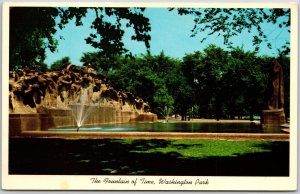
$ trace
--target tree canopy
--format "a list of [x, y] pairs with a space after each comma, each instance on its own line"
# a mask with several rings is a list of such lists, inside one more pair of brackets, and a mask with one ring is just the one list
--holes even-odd
[[125, 32], [123, 27], [128, 28], [133, 27], [135, 35], [130, 36], [132, 40], [140, 41], [144, 42], [147, 49], [151, 48], [149, 42], [151, 38], [149, 34], [151, 28], [149, 19], [143, 15], [145, 8], [124, 8], [102, 7], [70, 7], [68, 8], [58, 8], [60, 15], [61, 20], [58, 27], [62, 28], [71, 20], [75, 17], [75, 22], [77, 26], [83, 25], [82, 18], [85, 17], [88, 11], [93, 11], [95, 14], [95, 19], [89, 27], [96, 32], [91, 31], [90, 35], [85, 39], [87, 44], [89, 44], [100, 51], [106, 55], [125, 54], [130, 54], [129, 50], [125, 46], [122, 39]]
[[[263, 24], [268, 23], [276, 24], [280, 28], [286, 28], [287, 31], [290, 32], [289, 28], [290, 26], [291, 14], [290, 9], [280, 8], [269, 9], [263, 8], [179, 8], [175, 10], [177, 10], [178, 14], [183, 15], [190, 15], [194, 16], [194, 25], [191, 36], [197, 36], [197, 35], [201, 37], [201, 42], [205, 41], [209, 36], [214, 34], [218, 36], [223, 36], [224, 44], [232, 46], [231, 38], [240, 34], [245, 31], [249, 33], [255, 33], [252, 38], [252, 42], [255, 47], [255, 50], [258, 51], [262, 42], [265, 42], [270, 49], [273, 46], [268, 36], [262, 27]], [[281, 48], [281, 52], [287, 54], [290, 52], [289, 41], [286, 41], [285, 45]], [[170, 11], [174, 10], [174, 8], [169, 8]]]
[[[61, 29], [65, 27], [65, 25], [75, 18], [75, 22], [77, 26], [83, 25], [82, 18], [85, 17], [88, 11], [95, 11], [95, 16], [94, 20], [90, 26], [91, 30], [90, 36], [85, 38], [86, 42], [107, 56], [111, 56], [121, 54], [132, 55], [125, 46], [122, 40], [124, 33], [124, 28], [134, 28], [134, 34], [130, 37], [134, 40], [144, 42], [147, 49], [150, 49], [150, 38], [149, 31], [151, 30], [149, 20], [142, 14], [145, 9], [143, 8], [116, 8], [108, 7], [104, 8], [100, 7], [70, 7], [66, 8], [56, 7], [12, 7], [10, 10], [10, 68], [15, 69], [28, 67], [37, 69], [39, 64], [45, 60], [45, 53], [46, 49], [50, 49], [51, 52], [55, 52], [58, 41], [53, 37], [57, 30], [57, 26]], [[58, 23], [57, 16], [60, 20]]]
[[52, 51], [55, 51], [56, 46], [57, 42], [53, 37], [56, 31], [56, 24], [55, 19], [58, 15], [58, 11], [56, 8], [42, 7], [11, 7], [10, 10], [9, 48], [9, 52], [10, 68], [13, 69], [24, 68], [26, 67], [34, 69], [38, 69], [44, 61], [46, 56], [45, 49], [48, 48]]
[[96, 70], [96, 72], [107, 74], [107, 72], [114, 69], [119, 67], [122, 64], [123, 56], [118, 54], [113, 55], [107, 54], [103, 52], [99, 51], [100, 52], [91, 52], [83, 53], [83, 55], [80, 60], [83, 64], [89, 64], [90, 66]]
[[67, 57], [63, 57], [63, 58], [56, 61], [51, 65], [50, 69], [52, 70], [59, 71], [63, 69], [64, 67], [62, 66], [67, 65], [71, 63], [70, 57], [66, 56]]
[[[108, 75], [112, 85], [125, 89], [141, 97], [150, 103], [153, 111], [167, 107], [172, 107], [175, 114], [178, 114], [185, 118], [192, 115], [196, 117], [221, 119], [219, 118], [234, 118], [249, 115], [252, 120], [255, 115], [260, 115], [270, 97], [271, 92], [269, 91], [272, 83], [269, 78], [273, 68], [272, 58], [266, 56], [258, 57], [255, 52], [244, 51], [242, 48], [237, 47], [227, 51], [215, 45], [209, 45], [203, 52], [197, 51], [193, 53], [185, 55], [181, 60], [171, 58], [162, 54], [154, 56], [149, 54], [140, 56], [134, 59], [124, 59], [118, 69], [111, 70]], [[286, 101], [289, 101], [289, 58], [283, 56], [278, 59], [284, 68], [286, 89], [285, 94]], [[289, 107], [286, 107], [286, 115], [288, 116]], [[156, 112], [160, 115], [160, 110]]]

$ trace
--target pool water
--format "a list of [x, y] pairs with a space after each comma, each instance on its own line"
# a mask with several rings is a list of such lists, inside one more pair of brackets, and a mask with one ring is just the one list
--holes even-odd
[[[148, 123], [142, 122], [144, 123], [133, 123], [111, 124], [104, 124], [96, 126], [90, 127], [80, 127], [79, 131], [105, 132], [175, 132], [198, 133], [272, 133], [276, 132], [276, 133], [280, 132], [280, 129], [264, 130], [259, 124], [251, 123], [224, 123], [218, 122], [210, 123], [204, 122], [206, 123], [188, 122], [170, 122], [166, 123], [160, 122], [146, 122]], [[78, 128], [61, 128], [57, 129], [49, 129], [49, 131], [58, 131], [62, 132], [71, 131], [76, 131]]]

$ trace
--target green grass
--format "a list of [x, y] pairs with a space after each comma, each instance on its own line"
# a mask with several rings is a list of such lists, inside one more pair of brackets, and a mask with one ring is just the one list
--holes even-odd
[[[272, 143], [272, 141], [239, 141], [217, 140], [208, 140], [186, 139], [181, 139], [179, 140], [169, 140], [169, 144], [164, 147], [160, 147], [149, 142], [150, 149], [145, 150], [135, 149], [131, 150], [131, 152], [138, 153], [154, 153], [158, 152], [166, 154], [167, 153], [176, 153], [182, 157], [205, 158], [213, 156], [230, 156], [232, 157], [242, 155], [240, 154], [254, 153], [271, 152], [266, 147]], [[135, 144], [136, 140], [132, 139], [127, 139], [123, 140], [117, 140], [127, 144]]]
[[13, 138], [9, 140], [9, 173], [12, 174], [48, 175], [46, 174], [59, 175], [72, 175], [76, 174], [87, 175], [171, 175], [181, 176], [185, 175], [196, 176], [289, 176], [289, 142], [281, 141], [228, 141], [224, 140], [168, 139], [91, 139], [73, 140], [46, 138]]

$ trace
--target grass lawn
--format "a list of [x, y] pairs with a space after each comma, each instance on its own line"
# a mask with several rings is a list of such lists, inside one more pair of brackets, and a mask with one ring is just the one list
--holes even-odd
[[223, 140], [169, 139], [102, 139], [76, 140], [54, 139], [35, 139], [18, 138], [9, 140], [9, 174], [57, 174], [70, 175], [68, 174], [91, 175], [166, 175], [227, 176], [289, 176], [289, 142], [273, 141], [229, 141]]
[[[215, 140], [210, 140], [185, 139], [181, 140], [169, 140], [169, 144], [165, 145], [161, 147], [156, 146], [155, 142], [148, 142], [149, 149], [145, 150], [135, 149], [130, 152], [143, 153], [162, 153], [166, 154], [171, 153], [177, 153], [179, 158], [195, 158], [201, 159], [199, 158], [218, 157], [223, 157], [227, 156], [231, 157], [238, 156], [242, 154], [253, 153], [267, 152], [271, 151], [267, 146], [273, 143], [269, 141], [268, 142], [254, 141], [237, 141]], [[135, 144], [135, 140], [128, 139], [126, 140], [122, 140], [120, 141], [129, 144]]]

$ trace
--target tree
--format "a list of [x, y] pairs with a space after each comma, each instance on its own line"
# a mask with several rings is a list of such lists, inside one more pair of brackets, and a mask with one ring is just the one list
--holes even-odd
[[56, 61], [51, 65], [50, 69], [55, 71], [59, 71], [62, 70], [64, 65], [72, 63], [71, 62], [69, 57], [64, 57], [61, 59]]
[[209, 45], [204, 51], [203, 55], [201, 58], [201, 60], [196, 67], [195, 79], [197, 80], [198, 90], [198, 100], [199, 106], [202, 111], [202, 115], [209, 118], [215, 117], [214, 118], [218, 119], [222, 117], [222, 112], [224, 104], [224, 95], [227, 94], [223, 92], [224, 84], [224, 76], [228, 69], [228, 52], [223, 50], [223, 49], [214, 45]]
[[254, 120], [253, 119], [254, 114], [261, 115], [264, 105], [265, 101], [264, 94], [267, 88], [268, 82], [268, 74], [263, 71], [266, 66], [271, 62], [262, 57], [257, 57], [254, 52], [245, 52], [242, 48], [236, 47], [238, 48], [233, 48], [230, 52], [230, 56], [229, 65], [232, 71], [227, 74], [227, 78], [226, 82], [232, 86], [232, 90], [225, 88], [226, 90], [230, 91], [230, 96], [235, 98], [239, 100], [242, 99], [242, 104], [243, 110], [237, 108], [241, 106], [240, 101], [236, 101], [233, 106], [240, 112], [242, 111], [250, 116], [250, 120]]
[[158, 89], [155, 93], [153, 97], [153, 100], [156, 105], [157, 103], [157, 106], [164, 107], [172, 107], [174, 103], [174, 100], [167, 88], [166, 88], [164, 84], [162, 87], [158, 88]]
[[147, 49], [151, 48], [149, 42], [151, 38], [149, 34], [151, 29], [149, 19], [142, 14], [146, 8], [124, 8], [102, 7], [70, 7], [68, 8], [59, 8], [60, 12], [61, 21], [59, 25], [60, 28], [63, 28], [68, 22], [74, 18], [77, 26], [83, 25], [82, 18], [85, 17], [88, 12], [94, 12], [95, 18], [90, 27], [94, 31], [85, 39], [87, 44], [89, 44], [100, 51], [107, 56], [111, 55], [124, 54], [129, 55], [131, 54], [124, 44], [122, 39], [125, 32], [123, 28], [128, 28], [133, 27], [135, 35], [130, 36], [132, 40], [140, 41], [144, 42]]
[[175, 99], [175, 103], [174, 107], [176, 112], [180, 114], [182, 118], [182, 120], [186, 120], [187, 119], [188, 111], [194, 105], [194, 101], [193, 101], [195, 97], [193, 94], [194, 94], [194, 87], [193, 89], [190, 85], [189, 86], [185, 77], [179, 74], [178, 75], [178, 80], [176, 90], [173, 91], [174, 99]]
[[201, 61], [202, 55], [199, 51], [197, 51], [191, 54], [186, 54], [183, 58], [177, 73], [176, 72], [178, 82], [176, 87], [179, 90], [175, 91], [176, 101], [176, 110], [182, 115], [182, 119], [185, 120], [189, 110], [197, 103], [199, 95], [198, 96], [199, 88], [199, 82], [197, 78], [197, 73], [196, 68], [200, 65]]
[[[174, 114], [180, 114], [183, 120], [186, 120], [192, 109], [199, 117], [221, 119], [232, 118], [249, 115], [251, 120], [256, 115], [261, 115], [264, 105], [270, 98], [268, 84], [268, 80], [273, 69], [273, 64], [270, 57], [264, 56], [257, 57], [255, 52], [245, 51], [241, 48], [237, 47], [227, 51], [215, 45], [210, 45], [201, 52], [197, 52], [185, 55], [182, 60], [175, 59], [165, 56], [163, 52], [158, 55], [154, 56], [150, 54], [141, 55], [134, 58], [123, 58], [118, 68], [113, 68], [108, 72], [110, 84], [117, 88], [127, 90], [140, 97], [149, 103], [153, 111], [160, 115], [163, 111], [172, 109]], [[289, 58], [282, 56], [279, 60], [283, 67], [285, 75], [285, 99], [288, 107], [289, 93]]]
[[197, 74], [196, 69], [201, 62], [202, 56], [201, 52], [197, 51], [192, 54], [186, 54], [183, 58], [182, 65], [181, 69], [184, 76], [186, 77], [189, 84], [190, 85], [193, 87], [197, 85], [198, 85]]
[[[252, 38], [253, 46], [255, 46], [255, 50], [258, 51], [261, 43], [265, 42], [269, 48], [273, 48], [271, 42], [267, 34], [263, 30], [262, 25], [265, 23], [269, 23], [276, 24], [280, 28], [282, 28], [289, 32], [290, 32], [290, 24], [291, 14], [290, 9], [282, 8], [275, 8], [271, 9], [261, 8], [179, 8], [175, 10], [177, 10], [178, 14], [183, 15], [190, 15], [194, 16], [194, 20], [195, 24], [192, 30], [192, 36], [198, 35], [202, 36], [201, 42], [205, 41], [208, 37], [214, 34], [218, 36], [222, 36], [225, 44], [231, 46], [232, 44], [231, 38], [246, 31], [252, 35], [253, 31], [255, 34]], [[282, 49], [283, 54], [287, 54], [290, 52], [289, 41], [288, 39]], [[170, 11], [174, 10], [174, 8], [171, 8]]]
[[115, 68], [117, 68], [122, 64], [125, 59], [125, 57], [121, 55], [106, 55], [105, 53], [101, 52], [86, 52], [88, 53], [84, 53], [80, 60], [82, 62], [89, 65], [96, 70], [96, 72], [107, 74], [107, 73]]
[[172, 91], [177, 89], [175, 88], [170, 88], [169, 83], [171, 78], [177, 79], [178, 76], [172, 74], [174, 68], [178, 62], [177, 60], [171, 58], [166, 56], [161, 52], [158, 56], [153, 56], [149, 54], [143, 55], [133, 58], [126, 58], [122, 61], [122, 65], [108, 72], [110, 82], [117, 88], [121, 88], [129, 91], [139, 96], [143, 99], [149, 103], [153, 110], [157, 109], [158, 107], [162, 108], [166, 106], [171, 107], [173, 106], [174, 100]]
[[58, 11], [56, 8], [48, 7], [10, 7], [10, 24], [9, 35], [10, 35], [9, 42], [9, 65], [12, 70], [28, 67], [28, 68], [37, 69], [39, 65], [44, 63], [45, 58], [45, 49], [47, 48], [54, 52], [57, 42], [53, 37], [56, 31], [55, 26], [55, 19], [58, 15]]
[[[198, 51], [192, 54], [187, 54], [183, 59], [181, 68], [182, 78], [181, 82], [185, 84], [184, 88], [179, 87], [181, 92], [180, 96], [181, 102], [178, 104], [185, 104], [185, 107], [197, 107], [197, 111], [200, 116], [207, 118], [214, 118], [218, 119], [223, 118], [233, 118], [237, 116], [241, 117], [242, 115], [249, 114], [252, 119], [254, 114], [260, 114], [263, 107], [264, 100], [263, 95], [267, 86], [267, 76], [263, 70], [263, 67], [267, 64], [258, 59], [254, 52], [246, 52], [241, 48], [232, 48], [231, 52], [226, 51], [221, 48], [214, 45], [209, 45], [202, 53]], [[191, 94], [188, 98], [187, 93]]]

